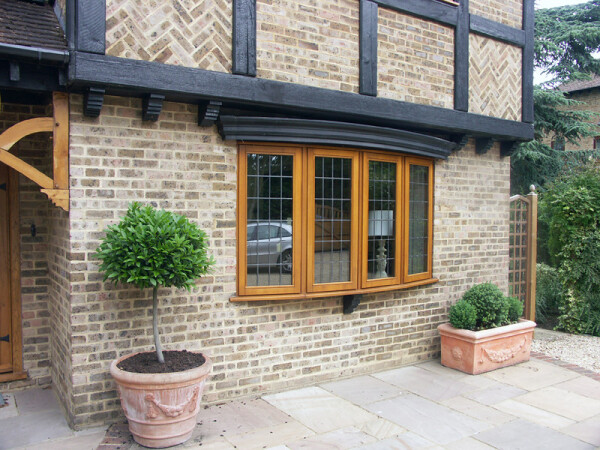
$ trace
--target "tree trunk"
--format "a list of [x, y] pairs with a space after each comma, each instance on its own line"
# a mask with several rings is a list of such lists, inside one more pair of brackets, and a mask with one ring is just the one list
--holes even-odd
[[158, 360], [160, 363], [164, 363], [164, 357], [162, 351], [158, 329], [158, 294], [157, 296], [158, 290], [158, 286], [153, 287], [153, 331], [155, 346], [156, 351]]

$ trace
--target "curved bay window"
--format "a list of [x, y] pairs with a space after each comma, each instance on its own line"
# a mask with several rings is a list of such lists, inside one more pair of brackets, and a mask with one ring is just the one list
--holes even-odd
[[372, 151], [290, 145], [244, 145], [239, 146], [238, 235], [238, 296], [233, 300], [249, 300], [310, 297], [394, 289], [432, 282], [432, 240], [433, 160]]

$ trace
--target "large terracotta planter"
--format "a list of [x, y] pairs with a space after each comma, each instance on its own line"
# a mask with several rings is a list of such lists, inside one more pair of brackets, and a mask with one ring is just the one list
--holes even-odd
[[471, 374], [483, 373], [529, 360], [531, 343], [536, 322], [521, 319], [518, 323], [491, 329], [479, 331], [473, 331], [455, 328], [448, 323], [437, 326], [441, 337], [441, 361], [442, 365]]
[[117, 384], [122, 407], [129, 423], [129, 429], [136, 441], [143, 446], [154, 448], [161, 448], [180, 444], [190, 438], [196, 424], [196, 417], [199, 412], [203, 389], [211, 370], [212, 364], [211, 360], [205, 355], [205, 362], [202, 366], [185, 371], [161, 374], [147, 374], [127, 372], [118, 368], [117, 364], [121, 361], [134, 355], [130, 354], [113, 361], [110, 368], [110, 372]]

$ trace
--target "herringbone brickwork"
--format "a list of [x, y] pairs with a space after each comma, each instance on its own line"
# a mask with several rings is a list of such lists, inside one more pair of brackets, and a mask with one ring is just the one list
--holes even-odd
[[489, 19], [516, 28], [522, 28], [523, 0], [470, 0], [469, 5], [470, 14], [475, 14]]
[[258, 0], [256, 5], [257, 11], [257, 75], [262, 78], [357, 93], [359, 76], [359, 2], [354, 0], [333, 0], [309, 2], [300, 2], [293, 0], [280, 0], [276, 2], [269, 0]]
[[120, 0], [107, 0], [107, 14], [106, 53], [109, 55], [148, 61], [157, 61], [163, 63], [230, 73], [232, 64], [232, 6], [229, 0], [209, 0], [193, 1], [175, 0], [166, 2], [147, 0], [140, 1]]
[[470, 39], [469, 96], [469, 112], [506, 119], [520, 121], [522, 113], [522, 52], [520, 48], [502, 43], [494, 40], [471, 34]]
[[454, 70], [454, 36], [452, 28], [402, 14], [380, 7], [378, 22], [378, 96], [409, 102], [449, 108], [453, 108]]

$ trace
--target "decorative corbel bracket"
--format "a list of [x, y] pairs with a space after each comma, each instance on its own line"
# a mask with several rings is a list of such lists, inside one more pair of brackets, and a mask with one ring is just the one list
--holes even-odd
[[493, 138], [477, 138], [476, 141], [476, 153], [481, 155], [485, 154], [490, 150], [493, 145], [495, 141]]
[[469, 140], [470, 136], [466, 134], [462, 134], [464, 135], [458, 135], [454, 140], [455, 144], [456, 142], [456, 147], [453, 151], [458, 151], [463, 149], [467, 144]]
[[142, 121], [157, 121], [161, 112], [165, 96], [157, 94], [149, 94], [144, 97], [142, 103]]
[[[26, 120], [18, 123], [3, 132], [0, 136], [0, 161], [30, 179], [41, 187], [41, 191], [45, 193], [54, 204], [67, 212], [69, 208], [69, 185], [68, 160], [69, 116], [68, 94], [56, 92], [53, 95], [54, 117], [43, 117]], [[9, 152], [12, 147], [21, 139], [27, 136], [39, 132], [53, 132], [53, 179]]]
[[105, 89], [99, 88], [89, 87], [84, 96], [84, 115], [87, 117], [98, 117], [100, 114], [104, 99]]
[[512, 154], [516, 149], [520, 143], [519, 141], [502, 141], [501, 144], [501, 149], [500, 153], [501, 157], [505, 157], [513, 155]]
[[215, 124], [218, 118], [222, 105], [221, 101], [210, 100], [200, 103], [198, 107], [198, 125], [207, 127]]

